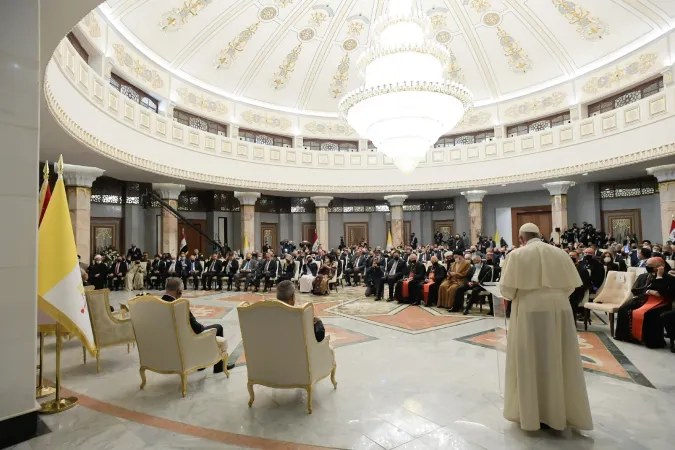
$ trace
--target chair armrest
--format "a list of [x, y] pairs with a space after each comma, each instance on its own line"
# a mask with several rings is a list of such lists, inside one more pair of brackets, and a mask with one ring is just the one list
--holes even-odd
[[220, 346], [216, 339], [216, 330], [212, 329], [196, 335], [192, 335], [182, 343], [182, 349], [185, 367], [186, 371], [195, 367], [207, 365], [218, 360], [221, 356]]

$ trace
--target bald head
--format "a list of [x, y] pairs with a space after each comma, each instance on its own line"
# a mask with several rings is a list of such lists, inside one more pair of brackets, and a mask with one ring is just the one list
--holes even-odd
[[473, 256], [472, 261], [475, 264], [480, 264], [482, 260], [481, 261], [481, 257], [477, 256]]
[[655, 269], [661, 267], [665, 266], [665, 262], [662, 258], [658, 257], [653, 257], [648, 259], [646, 265]]

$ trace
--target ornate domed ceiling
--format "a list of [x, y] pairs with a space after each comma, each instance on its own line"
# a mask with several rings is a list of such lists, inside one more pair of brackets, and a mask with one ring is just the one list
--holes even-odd
[[[335, 116], [340, 96], [361, 84], [356, 61], [369, 42], [373, 21], [387, 9], [389, 1], [383, 0], [109, 0], [100, 7], [110, 23], [130, 42], [156, 63], [196, 85], [233, 99], [278, 110]], [[446, 76], [464, 83], [473, 93], [477, 107], [531, 93], [577, 77], [621, 57], [669, 31], [675, 24], [675, 0], [418, 0], [419, 7], [431, 17], [435, 39], [448, 47], [453, 56], [446, 70]]]

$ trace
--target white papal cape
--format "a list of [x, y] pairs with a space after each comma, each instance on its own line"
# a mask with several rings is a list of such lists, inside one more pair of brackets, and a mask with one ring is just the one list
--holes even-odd
[[593, 429], [592, 420], [581, 359], [575, 322], [568, 297], [582, 282], [574, 265], [567, 252], [533, 238], [523, 247], [515, 250], [508, 255], [500, 280], [500, 289], [503, 296], [512, 300], [512, 305], [507, 346], [504, 417], [508, 420], [519, 423], [523, 430], [537, 430], [543, 422], [556, 430], [562, 430], [569, 426], [585, 430]]

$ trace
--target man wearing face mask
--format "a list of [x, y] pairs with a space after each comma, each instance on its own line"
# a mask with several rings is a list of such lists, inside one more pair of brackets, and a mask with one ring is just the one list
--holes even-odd
[[446, 278], [439, 287], [438, 296], [438, 306], [440, 307], [452, 309], [457, 289], [467, 283], [467, 278], [471, 269], [471, 263], [465, 259], [462, 252], [456, 249], [453, 253], [454, 261], [448, 267]]
[[569, 299], [575, 318], [579, 312], [579, 307], [588, 293], [590, 295], [592, 284], [590, 273], [579, 263], [584, 260], [578, 260], [578, 254], [575, 250], [570, 253], [571, 260], [575, 265], [582, 283], [570, 294]]
[[437, 256], [431, 256], [431, 264], [427, 271], [427, 281], [423, 287], [423, 296], [426, 307], [428, 306], [436, 304], [438, 299], [438, 290], [440, 285], [447, 275], [447, 270], [443, 265], [439, 263]]
[[[467, 304], [463, 311], [463, 315], [467, 315], [470, 311], [473, 305], [478, 301], [480, 293], [485, 291], [485, 289], [481, 287], [481, 283], [497, 281], [493, 267], [487, 264], [482, 264], [480, 257], [474, 256], [473, 261], [474, 265], [473, 269], [473, 273], [470, 278], [471, 281], [466, 285], [457, 291], [455, 299], [455, 304], [461, 305], [463, 302], [463, 297], [466, 290], [471, 290]], [[489, 311], [487, 314], [491, 316], [494, 315], [493, 302], [492, 295], [488, 296], [489, 307]]]
[[541, 241], [539, 229], [535, 224], [527, 223], [519, 229], [519, 239], [521, 247], [509, 253], [500, 278], [500, 290], [504, 298], [511, 300], [512, 306], [507, 341], [504, 418], [519, 423], [522, 429], [531, 431], [549, 427], [559, 431], [571, 426], [583, 430], [589, 430], [593, 427], [573, 312], [569, 302], [569, 295], [581, 284], [581, 280], [570, 258], [564, 251]]
[[393, 257], [388, 259], [386, 266], [384, 268], [384, 276], [380, 279], [376, 300], [381, 300], [384, 293], [384, 286], [386, 283], [389, 287], [389, 296], [387, 301], [393, 301], [394, 297], [395, 285], [403, 276], [405, 268], [405, 263], [401, 260], [398, 251], [393, 251]]
[[589, 273], [591, 282], [591, 288], [590, 293], [595, 295], [603, 283], [606, 275], [602, 263], [595, 259], [595, 251], [591, 247], [584, 249], [584, 255], [583, 260], [579, 262], [580, 270], [585, 270]]
[[307, 257], [305, 262], [300, 269], [301, 276], [299, 280], [300, 292], [303, 293], [308, 293], [312, 291], [312, 285], [318, 273], [318, 266], [316, 262], [315, 263], [311, 255]]
[[632, 289], [633, 299], [623, 304], [618, 310], [615, 339], [630, 342], [642, 343], [649, 348], [661, 348], [665, 346], [663, 327], [660, 321], [660, 315], [670, 310], [675, 291], [674, 286], [675, 281], [666, 269], [666, 262], [661, 258], [650, 258], [645, 265], [647, 272], [640, 275], [636, 280]]
[[415, 253], [411, 253], [408, 259], [408, 263], [404, 272], [405, 278], [397, 284], [398, 302], [407, 302], [413, 305], [419, 305], [420, 303], [422, 292], [422, 284], [424, 283], [426, 272], [425, 266], [417, 261], [417, 256]]

